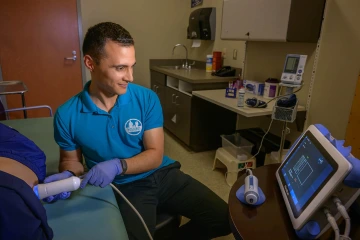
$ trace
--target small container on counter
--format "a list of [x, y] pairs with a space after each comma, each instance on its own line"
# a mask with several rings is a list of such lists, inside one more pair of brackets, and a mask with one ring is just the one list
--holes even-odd
[[214, 55], [211, 54], [207, 55], [206, 62], [206, 72], [212, 72], [212, 70], [213, 56]]
[[244, 107], [245, 103], [245, 90], [242, 86], [239, 91], [237, 105], [239, 107]]
[[213, 53], [212, 66], [212, 71], [215, 72], [221, 68], [222, 66], [222, 52], [218, 51], [214, 51]]
[[264, 92], [264, 98], [268, 99], [272, 99], [278, 96], [279, 88], [279, 80], [275, 78], [269, 78], [265, 81]]

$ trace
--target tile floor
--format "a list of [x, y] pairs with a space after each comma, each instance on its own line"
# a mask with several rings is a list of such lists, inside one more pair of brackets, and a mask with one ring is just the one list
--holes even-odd
[[[227, 202], [230, 188], [225, 181], [224, 172], [217, 170], [213, 171], [212, 169], [215, 153], [215, 151], [210, 151], [195, 153], [191, 151], [178, 141], [172, 135], [165, 131], [165, 154], [171, 158], [180, 162], [182, 166], [181, 170], [186, 173], [190, 175], [208, 187], [223, 199]], [[216, 240], [233, 240], [234, 238], [232, 234], [224, 237], [216, 238]], [[183, 222], [186, 222], [188, 220], [183, 218]]]

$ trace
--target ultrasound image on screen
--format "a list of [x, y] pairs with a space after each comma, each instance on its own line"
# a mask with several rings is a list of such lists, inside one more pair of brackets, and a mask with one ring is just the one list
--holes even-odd
[[317, 147], [310, 139], [308, 136], [305, 136], [283, 166], [281, 171], [285, 180], [289, 195], [289, 200], [295, 216], [299, 216], [303, 209], [310, 199], [313, 198], [320, 186], [324, 185], [324, 181], [334, 172], [334, 169]]

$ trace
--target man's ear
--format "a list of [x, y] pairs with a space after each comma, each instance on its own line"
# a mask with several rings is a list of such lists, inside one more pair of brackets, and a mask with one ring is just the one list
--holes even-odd
[[84, 63], [85, 65], [89, 70], [91, 72], [93, 71], [96, 63], [95, 62], [91, 56], [89, 55], [85, 55], [84, 58]]

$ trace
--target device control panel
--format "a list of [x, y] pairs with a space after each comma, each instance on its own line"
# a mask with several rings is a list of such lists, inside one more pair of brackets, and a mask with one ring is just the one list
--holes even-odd
[[301, 84], [302, 80], [305, 66], [307, 58], [307, 55], [289, 54], [288, 54], [285, 62], [283, 72], [281, 77], [281, 81], [286, 84], [302, 85]]

